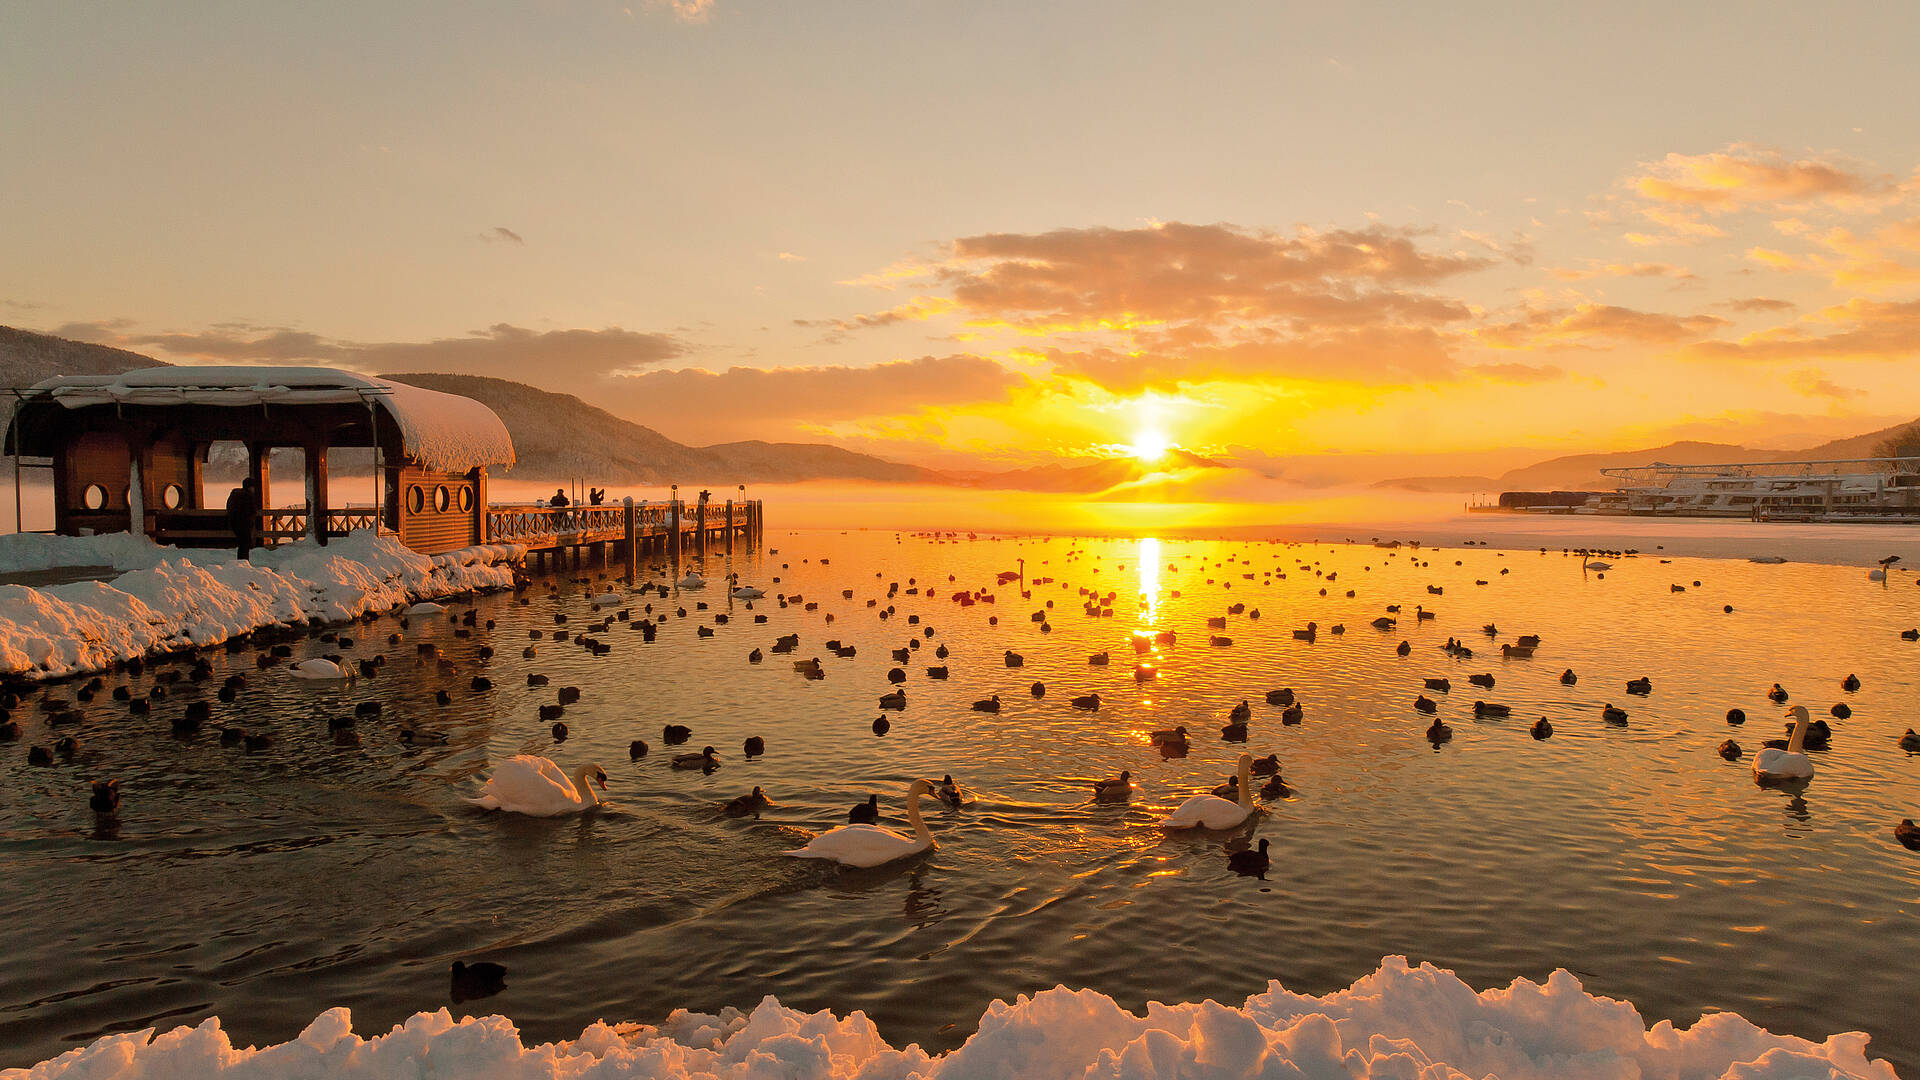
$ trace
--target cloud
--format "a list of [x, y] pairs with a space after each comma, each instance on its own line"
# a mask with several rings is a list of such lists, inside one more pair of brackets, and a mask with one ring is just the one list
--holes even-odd
[[1425, 381], [1448, 376], [1454, 370], [1449, 338], [1428, 327], [1365, 327], [1296, 337], [1275, 336], [1267, 340], [1197, 344], [1133, 352], [1101, 347], [1082, 349], [1051, 348], [1042, 352], [1058, 375], [1084, 380], [1115, 394], [1133, 394], [1148, 390], [1175, 391], [1185, 385], [1224, 381], [1296, 381], [1386, 384]]
[[680, 19], [687, 22], [705, 22], [715, 7], [716, 0], [664, 0], [666, 6]]
[[781, 261], [796, 262], [803, 262], [807, 261], [806, 256], [791, 252], [781, 251], [776, 254], [776, 258]]
[[869, 367], [825, 366], [764, 369], [736, 367], [719, 372], [693, 368], [653, 371], [613, 380], [598, 393], [593, 402], [618, 413], [634, 416], [665, 432], [708, 441], [797, 437], [822, 425], [872, 418], [889, 418], [1006, 400], [1031, 380], [987, 358], [969, 353], [880, 363]]
[[846, 319], [811, 320], [795, 319], [792, 324], [802, 327], [827, 327], [834, 331], [826, 340], [839, 340], [845, 333], [855, 330], [882, 327], [904, 322], [924, 321], [938, 315], [952, 311], [957, 303], [950, 298], [921, 296], [890, 309], [875, 314], [862, 314]]
[[1565, 378], [1568, 372], [1558, 365], [1535, 365], [1508, 362], [1471, 365], [1464, 369], [1464, 374], [1479, 377], [1491, 381], [1516, 385], [1530, 385], [1556, 381]]
[[1561, 280], [1572, 281], [1606, 278], [1663, 277], [1685, 280], [1695, 279], [1696, 275], [1679, 266], [1664, 262], [1620, 263], [1602, 263], [1597, 260], [1588, 259], [1584, 268], [1559, 268], [1549, 271], [1553, 276]]
[[1716, 152], [1693, 155], [1671, 153], [1659, 161], [1645, 164], [1639, 174], [1629, 178], [1628, 185], [1638, 196], [1663, 205], [1693, 208], [1712, 214], [1756, 207], [1819, 204], [1851, 209], [1880, 204], [1900, 196], [1900, 186], [1890, 174], [1869, 175], [1846, 164], [1815, 157], [1791, 159], [1777, 150], [1748, 144], [1734, 144]]
[[484, 242], [495, 243], [508, 243], [518, 246], [524, 246], [524, 240], [518, 233], [504, 226], [496, 226], [479, 234], [477, 238]]
[[537, 331], [502, 323], [465, 336], [417, 342], [357, 342], [333, 339], [301, 330], [228, 325], [195, 332], [129, 333], [124, 324], [70, 324], [55, 332], [67, 337], [85, 331], [84, 339], [132, 349], [156, 349], [179, 361], [225, 364], [313, 364], [342, 367], [373, 373], [384, 371], [439, 372], [482, 375], [572, 387], [591, 380], [642, 370], [688, 354], [687, 345], [670, 335], [631, 331], [618, 328]]
[[1671, 344], [1698, 337], [1728, 324], [1726, 319], [1707, 314], [1685, 315], [1641, 311], [1619, 306], [1582, 302], [1571, 308], [1542, 308], [1530, 310], [1518, 318], [1481, 327], [1472, 332], [1481, 343], [1500, 349], [1588, 348], [1599, 342], [1621, 342], [1646, 345]]
[[1797, 305], [1787, 300], [1763, 297], [1755, 297], [1724, 301], [1714, 306], [1742, 313], [1784, 311], [1793, 310]]
[[1828, 378], [1821, 372], [1811, 368], [1797, 370], [1788, 374], [1787, 381], [1797, 392], [1809, 397], [1824, 397], [1839, 401], [1862, 397], [1867, 393], [1863, 390], [1841, 386]]
[[[1710, 360], [1775, 362], [1782, 361], [1889, 360], [1920, 358], [1920, 300], [1892, 302], [1855, 298], [1805, 316], [1798, 324], [1775, 327], [1737, 339], [1700, 342], [1689, 346], [1686, 352], [1693, 357]], [[1822, 325], [1840, 328], [1826, 333], [1815, 332]]]

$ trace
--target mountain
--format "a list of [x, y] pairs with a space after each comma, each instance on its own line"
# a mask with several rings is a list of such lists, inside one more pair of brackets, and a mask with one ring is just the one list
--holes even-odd
[[598, 484], [707, 484], [770, 483], [825, 479], [852, 479], [897, 482], [938, 482], [938, 473], [823, 444], [739, 442], [697, 448], [681, 444], [650, 428], [623, 419], [571, 395], [544, 391], [518, 382], [481, 376], [423, 373], [382, 375], [390, 380], [472, 398], [486, 404], [503, 420], [513, 438], [519, 462], [501, 475], [513, 478], [563, 480], [576, 476]]
[[1599, 469], [1648, 465], [1654, 462], [1670, 464], [1704, 464], [1773, 458], [1772, 454], [1747, 449], [1736, 445], [1685, 441], [1644, 450], [1562, 456], [1510, 471], [1497, 478], [1496, 487], [1500, 490], [1611, 490], [1619, 482], [1602, 474]]
[[1836, 440], [1805, 450], [1783, 455], [1776, 455], [1776, 460], [1845, 460], [1871, 457], [1881, 442], [1905, 431], [1920, 421], [1895, 424], [1890, 427], [1845, 439]]
[[1462, 493], [1485, 492], [1495, 489], [1499, 482], [1492, 477], [1471, 475], [1467, 476], [1422, 476], [1398, 478], [1379, 481], [1370, 486], [1375, 489], [1392, 489], [1423, 493]]
[[109, 375], [135, 369], [168, 365], [138, 353], [0, 325], [0, 386], [23, 388], [57, 375]]

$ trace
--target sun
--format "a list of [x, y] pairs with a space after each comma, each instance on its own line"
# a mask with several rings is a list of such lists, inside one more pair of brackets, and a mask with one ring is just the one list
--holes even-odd
[[1151, 464], [1160, 462], [1166, 457], [1172, 446], [1170, 439], [1162, 432], [1148, 429], [1136, 432], [1128, 448], [1133, 456], [1142, 463]]

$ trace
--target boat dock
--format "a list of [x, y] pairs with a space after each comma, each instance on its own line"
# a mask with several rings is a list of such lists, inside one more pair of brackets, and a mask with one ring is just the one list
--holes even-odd
[[517, 544], [528, 549], [528, 563], [532, 568], [548, 571], [618, 560], [629, 579], [635, 576], [642, 555], [664, 558], [676, 565], [687, 555], [734, 554], [737, 546], [750, 550], [760, 547], [764, 534], [761, 500], [686, 503], [683, 499], [657, 502], [626, 500], [618, 504], [556, 507], [533, 504], [491, 504], [486, 508], [483, 543]]

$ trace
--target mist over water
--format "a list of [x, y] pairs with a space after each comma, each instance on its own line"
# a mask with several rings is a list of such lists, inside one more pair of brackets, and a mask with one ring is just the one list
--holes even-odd
[[[105, 1032], [221, 1016], [238, 1041], [282, 1041], [330, 1005], [349, 1005], [363, 1032], [448, 1003], [447, 963], [485, 957], [509, 967], [507, 992], [454, 1010], [505, 1012], [534, 1040], [574, 1035], [591, 1018], [657, 1020], [676, 1007], [750, 1006], [769, 992], [795, 1008], [866, 1009], [892, 1042], [954, 1047], [989, 1000], [1063, 983], [1103, 990], [1134, 1009], [1151, 1000], [1242, 999], [1276, 978], [1305, 993], [1343, 988], [1395, 951], [1452, 968], [1481, 987], [1570, 967], [1592, 992], [1631, 999], [1650, 1021], [1730, 1008], [1779, 1031], [1815, 1037], [1858, 1027], [1904, 1072], [1919, 1066], [1908, 957], [1920, 946], [1920, 860], [1891, 841], [1892, 822], [1915, 814], [1917, 757], [1898, 748], [1920, 681], [1914, 646], [1896, 632], [1920, 621], [1913, 574], [1871, 584], [1858, 567], [1641, 556], [1600, 575], [1558, 552], [1133, 538], [933, 541], [890, 533], [786, 530], [811, 504], [770, 496], [771, 550], [703, 566], [802, 600], [732, 603], [718, 587], [650, 600], [665, 622], [654, 644], [615, 620], [602, 658], [552, 635], [584, 632], [603, 582], [474, 601], [497, 628], [462, 639], [450, 622], [379, 620], [350, 647], [305, 641], [294, 655], [389, 656], [381, 676], [346, 687], [305, 684], [221, 652], [204, 687], [178, 685], [142, 719], [104, 697], [86, 709], [77, 763], [35, 770], [16, 752], [0, 762], [0, 915], [16, 945], [0, 956], [0, 1065], [28, 1064]], [[873, 792], [896, 828], [907, 782], [948, 772], [976, 794], [972, 805], [927, 814], [939, 849], [894, 868], [850, 874], [780, 856]], [[611, 807], [583, 818], [540, 820], [476, 812], [462, 802], [494, 762], [523, 751], [607, 766]], [[1762, 696], [1777, 681], [1819, 716], [1843, 697], [1852, 708], [1803, 790], [1764, 789], [1714, 750], [1729, 735], [1753, 752], [1781, 731], [1782, 710]], [[1154, 823], [1184, 796], [1222, 782], [1240, 750], [1278, 754], [1294, 794], [1239, 834], [1169, 835]], [[216, 730], [175, 740], [168, 721], [232, 671], [249, 679], [240, 701], [215, 716], [274, 736], [270, 750], [221, 749]], [[119, 776], [126, 799], [117, 829], [98, 830], [85, 802], [87, 778]], [[1437, 675], [1456, 685], [1438, 700], [1455, 738], [1435, 749], [1411, 701]], [[367, 699], [384, 703], [353, 750], [332, 745], [324, 721]], [[1226, 870], [1229, 846], [1270, 839], [1274, 863], [1264, 883]], [[537, 709], [566, 684], [583, 689], [558, 746]], [[1091, 803], [1087, 784], [1127, 768], [1136, 780], [1130, 806]], [[1481, 626], [1544, 639], [1535, 659], [1503, 661]], [[777, 805], [757, 820], [725, 818], [719, 804], [760, 784]], [[883, 739], [870, 728], [897, 665], [909, 700]], [[1145, 734], [1182, 723], [1194, 733], [1189, 756], [1163, 760]], [[669, 754], [712, 744], [724, 763], [712, 775], [668, 769]], [[1159, 676], [1135, 682], [1133, 633], [1164, 628], [1178, 638], [1143, 655]], [[1255, 712], [1245, 747], [1219, 739], [1228, 709], [1247, 698]], [[1300, 694], [1305, 722], [1288, 728], [1263, 693], [1285, 685]], [[1209, 647], [1206, 622], [1237, 602], [1261, 612], [1226, 617], [1231, 646]], [[428, 642], [460, 667], [452, 676], [413, 662]], [[1475, 697], [1512, 706], [1511, 720], [1474, 721]], [[23, 745], [50, 740], [37, 711], [22, 707]], [[801, 636], [796, 653], [746, 661], [787, 632]], [[446, 745], [403, 745], [401, 724], [447, 736]], [[1112, 617], [1084, 615], [1082, 588], [1111, 597]], [[1030, 599], [994, 581], [1024, 561]], [[959, 608], [953, 589], [986, 589], [999, 602]], [[788, 662], [818, 655], [828, 677], [807, 681]], [[660, 744], [665, 722], [693, 727], [686, 747]], [[1460, 661], [1438, 648], [1451, 635], [1482, 653]], [[1368, 625], [1391, 603], [1404, 608], [1391, 632]], [[1630, 710], [1626, 728], [1600, 721], [1607, 702]], [[1069, 697], [1098, 691], [1099, 712], [1070, 709]], [[1557, 730], [1541, 743], [1526, 728], [1543, 714]], [[741, 757], [747, 735], [766, 739], [765, 758]], [[993, 693], [1006, 704], [998, 716], [968, 708]], [[926, 677], [944, 644], [951, 680]], [[1624, 681], [1643, 675], [1655, 692], [1630, 698]], [[154, 676], [108, 678], [145, 694]], [[653, 749], [629, 763], [630, 739]]]

